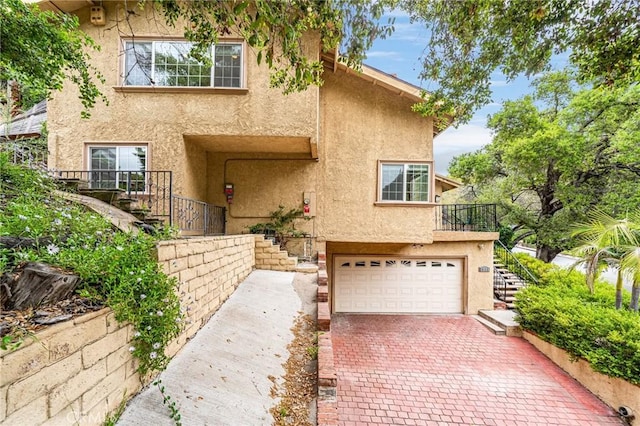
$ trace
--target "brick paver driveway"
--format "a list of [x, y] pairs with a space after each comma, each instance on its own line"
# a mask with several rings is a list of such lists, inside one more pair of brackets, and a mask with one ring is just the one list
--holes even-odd
[[623, 424], [614, 412], [570, 377], [523, 339], [493, 335], [473, 318], [462, 316], [420, 316], [336, 315], [332, 317], [331, 330], [338, 383], [338, 406], [339, 425], [392, 424], [421, 425], [448, 425], [463, 424], [486, 425], [592, 425]]

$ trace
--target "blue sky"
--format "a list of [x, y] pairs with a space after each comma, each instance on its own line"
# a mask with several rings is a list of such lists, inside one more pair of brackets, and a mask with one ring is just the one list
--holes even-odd
[[[491, 135], [486, 126], [488, 115], [493, 114], [500, 110], [501, 104], [506, 100], [517, 99], [530, 91], [529, 85], [530, 81], [523, 76], [508, 82], [501, 73], [495, 72], [491, 81], [493, 94], [491, 103], [477, 111], [470, 122], [457, 128], [449, 128], [434, 139], [434, 155], [436, 172], [446, 175], [448, 164], [454, 156], [467, 152], [473, 152], [491, 141]], [[418, 76], [422, 67], [420, 59], [428, 40], [428, 30], [421, 24], [410, 24], [408, 16], [403, 13], [391, 12], [388, 16], [395, 16], [395, 32], [388, 38], [384, 40], [377, 40], [368, 52], [365, 64], [369, 65], [390, 74], [396, 74], [398, 78], [428, 90], [431, 82], [418, 80]], [[566, 65], [566, 58], [554, 57], [554, 67]], [[386, 22], [386, 16], [382, 19]]]

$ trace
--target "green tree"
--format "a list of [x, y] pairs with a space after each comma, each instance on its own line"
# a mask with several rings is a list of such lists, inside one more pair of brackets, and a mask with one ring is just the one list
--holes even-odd
[[219, 36], [232, 33], [241, 35], [250, 47], [256, 50], [258, 63], [265, 62], [271, 70], [271, 86], [280, 87], [286, 93], [304, 90], [311, 85], [322, 85], [323, 65], [319, 58], [309, 58], [305, 53], [303, 40], [310, 31], [318, 34], [323, 50], [329, 52], [342, 46], [345, 52], [344, 61], [348, 66], [359, 67], [367, 50], [376, 38], [390, 35], [393, 29], [393, 19], [383, 24], [380, 20], [386, 7], [396, 4], [396, 0], [386, 0], [375, 2], [360, 0], [342, 0], [326, 1], [306, 0], [288, 1], [252, 0], [202, 1], [158, 0], [142, 0], [137, 3], [142, 7], [149, 3], [153, 4], [166, 22], [173, 26], [186, 22], [184, 33], [186, 39], [195, 43], [191, 54], [198, 61], [209, 63], [208, 51], [211, 45], [217, 42]]
[[399, 7], [409, 12], [412, 21], [424, 22], [430, 35], [423, 57], [423, 69], [421, 75], [424, 79], [435, 81], [437, 85], [423, 104], [415, 108], [426, 114], [442, 111], [451, 113], [463, 121], [469, 118], [477, 108], [491, 101], [490, 81], [494, 72], [499, 71], [510, 80], [521, 74], [532, 76], [548, 69], [552, 54], [568, 54], [581, 82], [592, 82], [605, 87], [623, 87], [640, 81], [640, 0], [510, 0], [399, 0]]
[[[49, 97], [52, 91], [60, 90], [67, 79], [78, 87], [80, 99], [84, 107], [83, 116], [89, 116], [89, 110], [99, 98], [104, 99], [96, 84], [96, 80], [102, 81], [101, 75], [90, 65], [88, 52], [84, 49], [98, 48], [88, 36], [78, 29], [79, 25], [77, 16], [40, 11], [36, 5], [28, 5], [19, 0], [0, 0], [0, 81], [10, 81], [17, 82], [21, 95], [17, 108], [25, 109], [41, 100]], [[10, 100], [3, 98], [4, 104]]]
[[195, 54], [200, 56], [218, 36], [233, 31], [243, 36], [251, 47], [259, 51], [258, 60], [265, 60], [272, 69], [272, 84], [283, 88], [286, 92], [305, 89], [311, 84], [321, 84], [322, 66], [319, 61], [307, 59], [300, 44], [304, 34], [310, 30], [318, 33], [325, 52], [339, 47], [344, 61], [349, 65], [358, 67], [375, 38], [389, 35], [393, 30], [393, 20], [382, 24], [380, 18], [387, 9], [396, 8], [407, 12], [414, 23], [425, 25], [431, 37], [425, 41], [421, 78], [437, 83], [416, 110], [425, 114], [437, 114], [466, 121], [478, 107], [491, 101], [490, 76], [499, 69], [509, 80], [521, 74], [531, 76], [548, 69], [552, 54], [568, 53], [581, 82], [594, 82], [605, 87], [624, 86], [640, 80], [640, 0], [602, 0], [590, 2], [582, 0], [456, 0], [336, 0], [328, 1], [300, 0], [296, 1], [244, 0], [185, 2], [177, 0], [142, 0], [154, 4], [169, 23], [176, 24], [181, 17], [189, 23], [184, 36], [198, 44]]
[[632, 278], [632, 292], [630, 306], [631, 309], [637, 312], [639, 310], [640, 290], [640, 245], [638, 244], [623, 247], [625, 254], [621, 260], [621, 267], [626, 275]]
[[635, 246], [639, 245], [634, 232], [638, 225], [630, 221], [629, 217], [616, 218], [600, 210], [595, 210], [588, 213], [589, 222], [576, 224], [572, 234], [580, 244], [570, 252], [581, 259], [574, 266], [581, 264], [585, 265], [586, 284], [593, 295], [595, 288], [595, 282], [600, 274], [606, 267], [613, 266], [617, 268], [616, 291], [615, 308], [620, 309], [622, 305], [623, 276], [625, 271], [621, 266], [621, 262], [625, 255], [623, 247]]
[[618, 187], [640, 184], [640, 148], [637, 143], [640, 133], [640, 87], [634, 85], [610, 89], [601, 87], [591, 88], [575, 88], [568, 73], [558, 72], [547, 74], [533, 82], [534, 93], [515, 101], [506, 102], [501, 110], [489, 119], [489, 126], [494, 132], [493, 142], [477, 152], [460, 156], [454, 159], [449, 170], [450, 174], [472, 187], [471, 197], [481, 202], [497, 202], [502, 208], [502, 223], [511, 225], [517, 231], [516, 242], [531, 235], [536, 236], [537, 258], [549, 262], [560, 252], [575, 245], [567, 231], [572, 224], [584, 220], [587, 211], [604, 203], [611, 212], [624, 213], [631, 207], [626, 198], [615, 196]]

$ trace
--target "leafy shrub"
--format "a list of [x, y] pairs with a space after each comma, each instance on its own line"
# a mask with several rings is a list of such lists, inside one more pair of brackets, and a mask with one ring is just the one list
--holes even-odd
[[248, 227], [250, 233], [255, 234], [264, 234], [268, 236], [273, 235], [276, 243], [278, 243], [282, 249], [286, 249], [286, 245], [289, 239], [304, 236], [304, 233], [295, 229], [295, 222], [299, 219], [308, 220], [309, 218], [304, 216], [302, 209], [292, 209], [285, 211], [284, 205], [279, 205], [277, 210], [270, 212], [270, 221], [265, 223], [259, 223]]
[[35, 245], [29, 248], [0, 250], [0, 272], [9, 271], [25, 261], [40, 261], [72, 271], [81, 277], [82, 283], [79, 291], [83, 296], [98, 300], [112, 308], [118, 322], [130, 322], [135, 330], [130, 351], [140, 359], [139, 371], [143, 373], [164, 368], [168, 360], [164, 353], [166, 346], [181, 330], [182, 315], [178, 296], [176, 292], [177, 281], [167, 277], [161, 270], [156, 260], [155, 249], [158, 236], [152, 237], [143, 233], [136, 235], [112, 230], [110, 224], [103, 218], [79, 205], [54, 197], [54, 185], [46, 175], [38, 171], [11, 164], [0, 156], [0, 169], [4, 197], [0, 201], [0, 236], [10, 236], [34, 239]]
[[[585, 283], [584, 274], [576, 271], [569, 272], [553, 265], [549, 267], [540, 265], [541, 261], [529, 257], [525, 262], [539, 275], [541, 286], [530, 286], [517, 293], [516, 307], [518, 312], [518, 320], [523, 328], [537, 334], [540, 338], [565, 350], [573, 356], [587, 360], [594, 370], [610, 376], [622, 378], [632, 383], [640, 384], [640, 315], [631, 311], [614, 309], [615, 291], [612, 285], [600, 281], [596, 283], [595, 294], [591, 295]], [[629, 303], [628, 291], [625, 295], [625, 304]]]
[[520, 263], [524, 266], [540, 281], [541, 277], [549, 273], [551, 269], [558, 267], [550, 263], [542, 262], [528, 254], [524, 253], [513, 253]]

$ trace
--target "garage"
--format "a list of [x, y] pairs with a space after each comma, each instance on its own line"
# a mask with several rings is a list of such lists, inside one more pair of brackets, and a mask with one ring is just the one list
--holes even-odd
[[463, 259], [413, 258], [378, 256], [334, 256], [334, 311], [346, 313], [422, 313], [435, 314], [463, 312]]

